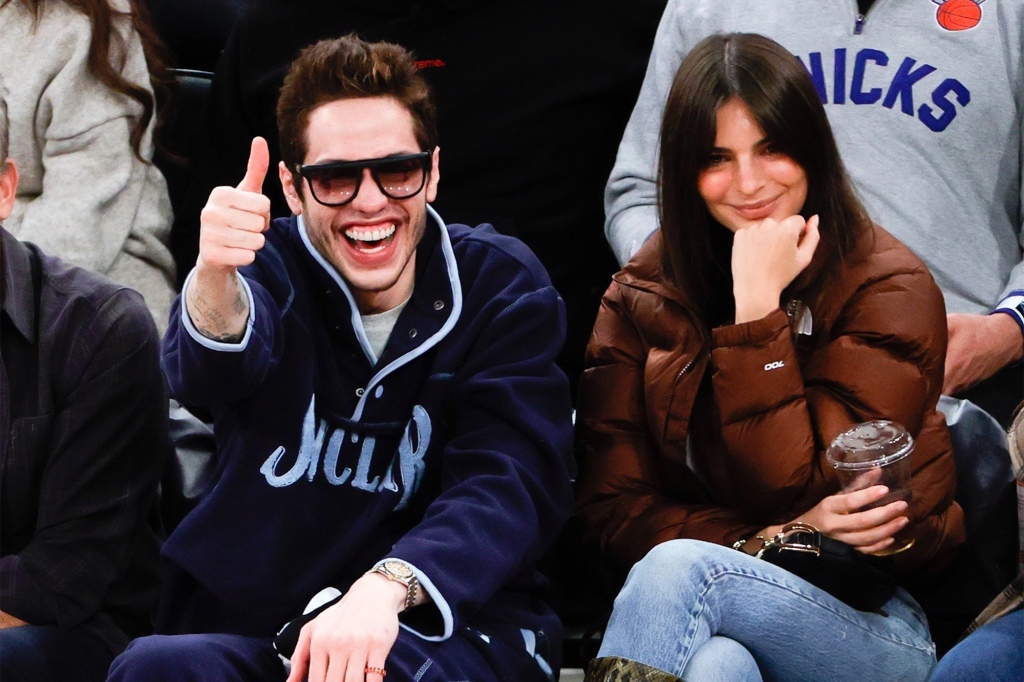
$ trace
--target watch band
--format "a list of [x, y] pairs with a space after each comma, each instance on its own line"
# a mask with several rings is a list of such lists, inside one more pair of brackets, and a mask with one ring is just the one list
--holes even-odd
[[407, 591], [404, 605], [404, 609], [408, 610], [415, 605], [419, 590], [419, 581], [411, 565], [403, 561], [395, 559], [389, 559], [378, 563], [368, 572], [380, 574], [387, 579], [405, 586]]

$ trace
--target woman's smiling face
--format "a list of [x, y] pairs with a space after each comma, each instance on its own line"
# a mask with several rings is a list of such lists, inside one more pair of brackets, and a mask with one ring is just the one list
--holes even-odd
[[698, 192], [704, 200], [710, 213], [719, 223], [734, 232], [769, 218], [779, 221], [799, 213], [807, 198], [808, 185], [806, 174], [801, 166], [789, 156], [775, 150], [747, 105], [739, 98], [733, 97], [721, 105], [716, 114], [716, 134], [711, 158], [698, 177]]

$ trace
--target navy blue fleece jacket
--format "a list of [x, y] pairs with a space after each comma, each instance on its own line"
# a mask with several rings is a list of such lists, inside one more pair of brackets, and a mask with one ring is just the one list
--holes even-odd
[[446, 226], [431, 209], [426, 232], [417, 252], [415, 289], [379, 358], [374, 358], [345, 280], [312, 248], [301, 219], [276, 219], [254, 264], [240, 271], [250, 300], [250, 325], [239, 344], [221, 344], [199, 336], [177, 302], [164, 347], [163, 366], [173, 396], [186, 404], [203, 406], [213, 412], [219, 457], [215, 481], [199, 505], [170, 536], [163, 551], [170, 575], [160, 623], [168, 631], [218, 630], [268, 636], [298, 614], [313, 595], [328, 585], [343, 590], [380, 559], [394, 556], [413, 564], [433, 601], [428, 619], [405, 622], [419, 635], [442, 640], [467, 624], [484, 631], [512, 626], [558, 636], [558, 621], [539, 596], [545, 582], [534, 566], [555, 537], [572, 504], [571, 411], [567, 381], [554, 362], [565, 335], [564, 307], [540, 263], [524, 245], [487, 227]]

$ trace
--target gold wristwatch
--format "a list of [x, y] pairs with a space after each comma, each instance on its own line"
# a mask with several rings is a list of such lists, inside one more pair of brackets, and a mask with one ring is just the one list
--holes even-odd
[[388, 559], [377, 564], [370, 572], [379, 574], [390, 580], [405, 586], [407, 591], [404, 608], [409, 609], [415, 604], [419, 589], [419, 582], [411, 566], [406, 562], [395, 559]]

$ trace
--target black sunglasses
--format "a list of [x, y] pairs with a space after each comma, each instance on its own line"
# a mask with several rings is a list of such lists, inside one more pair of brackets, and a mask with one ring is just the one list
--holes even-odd
[[383, 194], [389, 198], [397, 200], [409, 198], [419, 193], [423, 189], [431, 164], [432, 151], [373, 159], [306, 165], [295, 164], [294, 172], [306, 179], [315, 200], [324, 206], [339, 207], [348, 204], [357, 196], [363, 177], [363, 169], [369, 169], [372, 177]]

